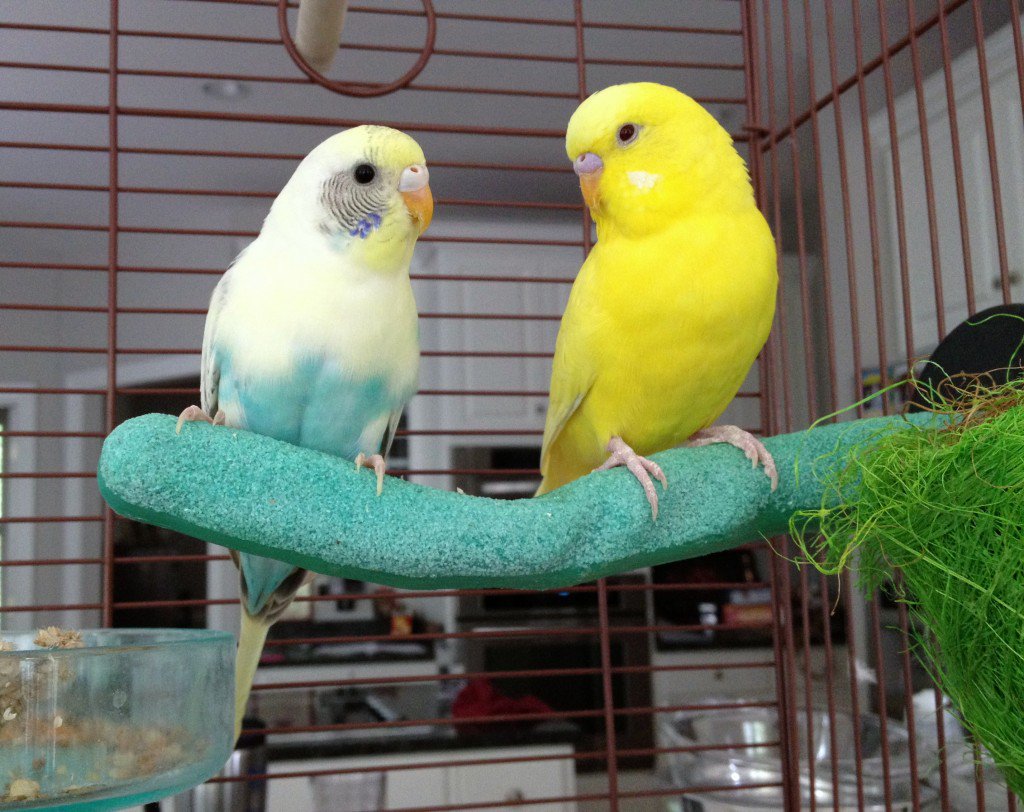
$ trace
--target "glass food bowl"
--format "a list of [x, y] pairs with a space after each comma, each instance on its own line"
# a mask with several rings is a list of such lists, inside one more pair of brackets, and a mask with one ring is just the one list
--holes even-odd
[[[690, 808], [707, 812], [722, 810], [779, 810], [784, 806], [781, 784], [784, 776], [778, 744], [781, 735], [775, 707], [725, 708], [693, 712], [681, 712], [662, 719], [662, 734], [671, 747], [713, 746], [719, 748], [695, 753], [687, 751], [672, 754], [669, 763], [674, 784], [682, 789]], [[909, 735], [904, 727], [888, 719], [886, 733], [889, 753], [887, 802], [885, 767], [881, 753], [884, 745], [879, 717], [863, 713], [858, 720], [847, 714], [835, 713], [833, 730], [828, 712], [815, 711], [809, 716], [800, 708], [795, 713], [799, 755], [799, 777], [802, 806], [809, 808], [812, 790], [818, 809], [861, 810], [865, 812], [910, 812], [913, 796], [909, 766]], [[937, 793], [929, 787], [918, 785], [921, 808], [930, 809]], [[862, 759], [858, 765], [855, 755], [855, 741], [859, 738]], [[836, 747], [835, 772], [833, 776], [832, 744]], [[746, 785], [762, 785], [755, 788], [730, 789]]]
[[230, 754], [233, 743], [233, 687], [234, 636], [222, 631], [161, 629], [145, 630], [109, 629], [82, 632], [79, 647], [43, 648], [34, 644], [35, 633], [0, 634], [11, 650], [0, 651], [0, 810], [51, 809], [106, 810], [141, 804], [187, 789], [218, 773]]

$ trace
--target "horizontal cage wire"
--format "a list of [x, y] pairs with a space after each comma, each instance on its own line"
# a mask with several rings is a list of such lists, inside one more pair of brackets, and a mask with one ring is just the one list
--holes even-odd
[[[564, 147], [565, 123], [583, 97], [613, 83], [651, 80], [678, 87], [708, 108], [735, 139], [777, 243], [780, 287], [772, 338], [723, 419], [763, 435], [799, 430], [856, 402], [840, 419], [895, 413], [904, 406], [903, 376], [966, 316], [1021, 297], [1024, 223], [1024, 52], [1018, 0], [677, 0], [486, 3], [434, 0], [436, 37], [423, 70], [394, 93], [364, 98], [337, 94], [309, 79], [290, 58], [277, 23], [281, 7], [294, 34], [298, 4], [272, 0], [0, 0], [0, 630], [11, 632], [43, 626], [239, 628], [237, 571], [223, 548], [117, 517], [100, 500], [94, 473], [103, 439], [120, 421], [149, 412], [178, 413], [199, 399], [199, 353], [210, 293], [229, 263], [257, 234], [270, 203], [309, 149], [340, 129], [367, 122], [398, 127], [417, 139], [427, 156], [437, 209], [411, 264], [423, 347], [419, 388], [396, 433], [389, 473], [431, 487], [499, 498], [527, 497], [536, 489], [554, 341], [572, 282], [595, 237]], [[978, 767], [938, 689], [910, 652], [917, 632], [904, 606], [883, 594], [866, 600], [849, 576], [827, 577], [792, 564], [797, 548], [784, 536], [700, 559], [658, 566], [560, 590], [521, 592], [491, 589], [387, 590], [353, 579], [316, 577], [270, 633], [250, 700], [248, 731], [264, 740], [268, 761], [254, 776], [220, 775], [209, 786], [232, 787], [265, 777], [267, 810], [355, 809], [320, 798], [346, 783], [382, 787], [387, 809], [697, 810], [728, 809], [1017, 809], [1017, 802], [989, 769]], [[365, 90], [394, 81], [415, 65], [428, 34], [421, 0], [350, 4], [339, 51], [327, 77]], [[759, 733], [738, 760], [734, 724]], [[486, 685], [503, 701], [471, 704]]]

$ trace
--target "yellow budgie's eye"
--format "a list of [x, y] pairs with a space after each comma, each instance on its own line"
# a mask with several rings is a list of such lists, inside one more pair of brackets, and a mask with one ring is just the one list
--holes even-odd
[[639, 127], [631, 123], [628, 123], [621, 126], [617, 134], [617, 139], [620, 145], [625, 146], [633, 142], [636, 138], [639, 131]]

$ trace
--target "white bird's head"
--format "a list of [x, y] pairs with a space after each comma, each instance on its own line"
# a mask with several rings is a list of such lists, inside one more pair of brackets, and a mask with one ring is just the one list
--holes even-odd
[[369, 267], [385, 268], [407, 266], [415, 241], [431, 222], [433, 210], [428, 171], [422, 150], [414, 139], [400, 131], [385, 126], [363, 125], [339, 133], [325, 140], [308, 154], [274, 202], [265, 225], [294, 234], [296, 229], [314, 232], [336, 251], [355, 254]]

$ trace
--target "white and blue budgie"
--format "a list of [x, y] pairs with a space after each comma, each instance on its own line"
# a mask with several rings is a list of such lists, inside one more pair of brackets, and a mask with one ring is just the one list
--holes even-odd
[[[405, 405], [417, 389], [419, 358], [417, 313], [408, 272], [415, 242], [431, 220], [433, 205], [423, 151], [409, 135], [383, 126], [361, 126], [339, 133], [316, 147], [301, 163], [274, 202], [258, 237], [242, 252], [221, 279], [212, 296], [204, 334], [201, 377], [201, 408], [192, 405], [179, 416], [178, 431], [186, 420], [203, 420], [246, 430], [349, 459], [375, 469], [379, 494], [383, 484], [386, 456]], [[253, 555], [232, 553], [240, 572], [242, 620], [236, 666], [236, 736], [268, 629], [288, 605], [309, 574], [291, 565]]]

